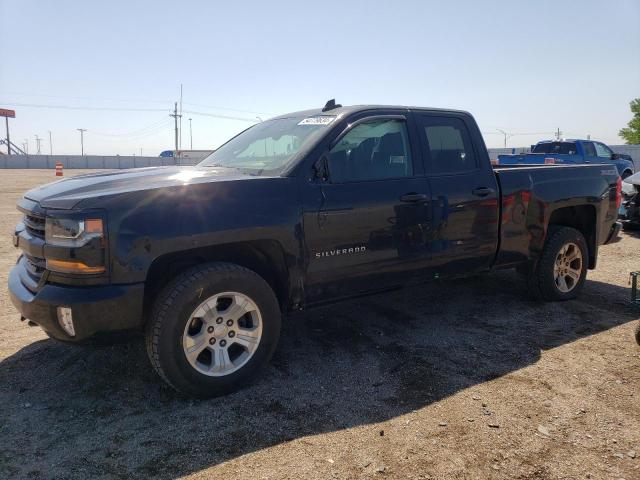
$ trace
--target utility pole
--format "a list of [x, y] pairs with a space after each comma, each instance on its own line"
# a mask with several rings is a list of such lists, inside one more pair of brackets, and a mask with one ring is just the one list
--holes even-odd
[[52, 132], [50, 131], [48, 131], [49, 137], [50, 153], [50, 155], [53, 155], [52, 148]]
[[177, 106], [177, 102], [175, 102], [174, 105], [174, 113], [169, 115], [174, 118], [175, 141], [175, 154], [177, 157], [179, 149], [178, 127], [178, 119], [183, 115], [179, 115], [178, 112]]
[[84, 156], [84, 144], [83, 140], [84, 132], [88, 130], [81, 128], [76, 129], [80, 132], [81, 140], [81, 156]]
[[37, 151], [36, 154], [40, 155], [41, 153], [40, 143], [42, 139], [37, 136], [39, 135], [34, 135], [36, 142]]
[[193, 150], [193, 145], [192, 128], [192, 118], [188, 118], [189, 122], [190, 138], [190, 149]]
[[183, 86], [181, 82], [180, 89], [180, 111], [179, 140], [179, 147], [181, 150], [182, 140], [182, 122], [181, 124], [183, 101]]
[[561, 132], [558, 126], [556, 133], [555, 133], [557, 141], [561, 141], [560, 140], [563, 132]]

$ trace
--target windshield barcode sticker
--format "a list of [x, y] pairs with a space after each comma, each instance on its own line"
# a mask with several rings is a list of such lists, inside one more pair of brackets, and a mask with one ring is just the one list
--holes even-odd
[[298, 125], [319, 125], [321, 126], [328, 125], [335, 120], [336, 116], [315, 116], [313, 117], [308, 117], [299, 122]]

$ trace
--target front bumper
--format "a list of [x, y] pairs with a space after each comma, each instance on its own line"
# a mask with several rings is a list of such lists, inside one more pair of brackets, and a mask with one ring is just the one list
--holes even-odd
[[615, 221], [610, 230], [609, 234], [604, 244], [610, 244], [615, 243], [621, 240], [620, 233], [622, 227], [622, 223], [619, 221]]
[[[34, 291], [27, 288], [21, 279], [24, 275], [27, 261], [22, 257], [10, 272], [8, 285], [11, 301], [23, 317], [37, 324], [54, 337], [72, 341], [81, 340], [99, 332], [126, 330], [140, 327], [142, 323], [144, 284], [115, 285], [74, 287], [45, 284]], [[67, 334], [58, 323], [57, 307], [71, 307], [75, 331], [74, 338]]]

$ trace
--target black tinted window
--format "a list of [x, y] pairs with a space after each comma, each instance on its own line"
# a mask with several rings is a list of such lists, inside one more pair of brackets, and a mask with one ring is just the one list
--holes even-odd
[[423, 116], [422, 121], [429, 154], [429, 173], [453, 173], [473, 170], [477, 168], [477, 159], [474, 153], [468, 132], [464, 123], [461, 119], [450, 117], [439, 117]]
[[575, 155], [577, 152], [577, 148], [575, 142], [547, 142], [538, 144], [534, 148], [533, 153], [566, 154], [571, 155]]
[[331, 149], [329, 156], [329, 166], [331, 181], [337, 183], [343, 182], [405, 177], [413, 174], [409, 144], [406, 126], [404, 121], [392, 119], [381, 119], [358, 124], [342, 137], [338, 143]]

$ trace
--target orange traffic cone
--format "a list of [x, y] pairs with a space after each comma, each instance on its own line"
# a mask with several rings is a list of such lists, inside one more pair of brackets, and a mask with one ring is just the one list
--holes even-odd
[[62, 163], [58, 161], [55, 166], [55, 175], [58, 176], [63, 176], [63, 165]]

